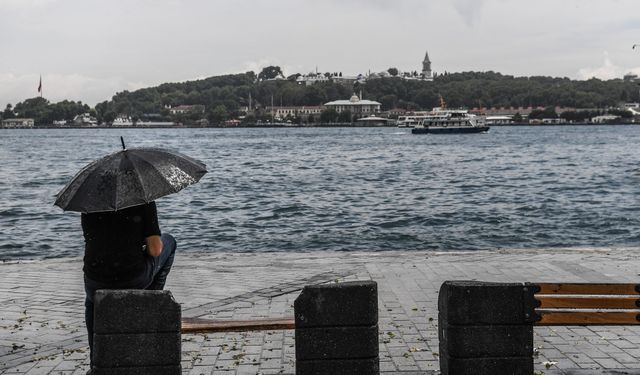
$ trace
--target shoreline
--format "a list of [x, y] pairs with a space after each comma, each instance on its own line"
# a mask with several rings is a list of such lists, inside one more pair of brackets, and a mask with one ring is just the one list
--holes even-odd
[[[230, 127], [228, 126], [209, 126], [205, 127], [195, 126], [123, 126], [118, 127], [106, 126], [85, 127], [79, 126], [67, 126], [63, 127], [55, 126], [35, 126], [31, 128], [8, 128], [0, 127], [0, 130], [27, 130], [50, 129], [70, 130], [85, 129], [251, 129], [270, 128], [275, 129], [298, 128], [385, 128], [412, 129], [409, 127], [398, 127], [395, 125], [380, 125], [376, 126], [345, 123], [337, 123], [335, 124], [294, 125], [243, 125]], [[488, 125], [491, 127], [558, 127], [581, 126], [638, 126], [640, 123], [621, 123], [609, 124], [587, 123], [555, 124], [537, 124], [515, 123], [513, 124], [498, 124]]]
[[[527, 254], [534, 255], [567, 254], [601, 254], [635, 252], [640, 251], [640, 246], [621, 246], [617, 247], [569, 247], [547, 248], [503, 248], [491, 250], [487, 249], [479, 250], [428, 250], [396, 250], [398, 249], [363, 251], [364, 250], [350, 251], [324, 250], [320, 251], [316, 250], [284, 251], [276, 250], [258, 251], [217, 251], [213, 252], [195, 251], [182, 252], [182, 255], [189, 257], [223, 257], [241, 255], [246, 257], [261, 256], [267, 257], [276, 255], [309, 256], [318, 258], [323, 256], [328, 257], [347, 255], [357, 257], [365, 255], [371, 257], [385, 257], [402, 254], [409, 254], [413, 256], [423, 256], [431, 257], [487, 255], [503, 254], [508, 255], [522, 255]], [[41, 258], [9, 259], [0, 259], [0, 265], [19, 264], [29, 264], [47, 262], [57, 262], [82, 261], [83, 255], [74, 256]]]

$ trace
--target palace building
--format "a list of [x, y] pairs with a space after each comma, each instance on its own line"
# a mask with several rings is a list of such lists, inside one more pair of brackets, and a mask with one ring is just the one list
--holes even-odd
[[352, 114], [356, 115], [361, 114], [367, 114], [367, 115], [379, 112], [380, 111], [381, 103], [374, 101], [364, 100], [359, 97], [354, 93], [352, 97], [348, 100], [338, 100], [326, 103], [325, 107], [329, 108], [333, 108], [336, 112], [340, 113], [344, 111], [349, 110]]

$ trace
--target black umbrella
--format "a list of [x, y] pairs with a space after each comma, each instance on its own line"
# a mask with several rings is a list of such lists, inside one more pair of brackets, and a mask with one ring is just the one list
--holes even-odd
[[204, 163], [177, 152], [158, 148], [140, 148], [126, 149], [122, 139], [123, 150], [106, 156], [89, 164], [76, 174], [58, 194], [54, 204], [67, 211], [75, 211], [84, 213], [114, 211], [151, 202], [160, 197], [178, 192], [187, 186], [196, 183], [207, 171]]

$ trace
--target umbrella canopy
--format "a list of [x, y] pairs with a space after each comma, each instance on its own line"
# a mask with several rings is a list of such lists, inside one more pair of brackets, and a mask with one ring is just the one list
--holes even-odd
[[75, 211], [84, 213], [114, 211], [151, 202], [160, 197], [177, 192], [189, 185], [196, 183], [207, 171], [204, 163], [177, 152], [158, 148], [133, 148], [123, 150], [104, 157], [89, 164], [76, 174], [58, 194], [54, 204], [66, 211]]

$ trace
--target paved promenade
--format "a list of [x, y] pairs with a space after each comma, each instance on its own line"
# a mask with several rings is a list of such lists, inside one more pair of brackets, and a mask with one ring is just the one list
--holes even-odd
[[[433, 374], [438, 368], [437, 310], [437, 293], [442, 281], [460, 279], [489, 281], [590, 282], [639, 282], [640, 254], [632, 250], [616, 249], [612, 250], [556, 250], [553, 255], [540, 251], [460, 252], [450, 253], [410, 252], [347, 253], [343, 252], [241, 254], [178, 254], [167, 286], [183, 309], [183, 316], [222, 319], [247, 319], [293, 315], [293, 302], [305, 284], [370, 279], [377, 281], [379, 289], [380, 363], [382, 373]], [[85, 335], [81, 259], [73, 259], [0, 264], [0, 374], [84, 374], [87, 370], [87, 344]], [[640, 329], [632, 327], [535, 327], [536, 369], [539, 374], [602, 374], [604, 369], [627, 369], [613, 374], [640, 374], [640, 360]], [[184, 374], [295, 374], [295, 352], [293, 331], [183, 335], [182, 366]]]

